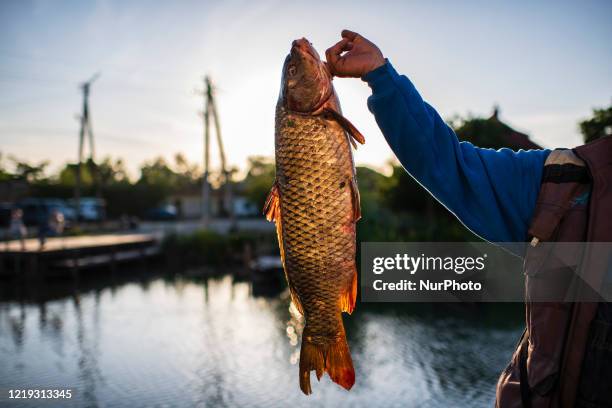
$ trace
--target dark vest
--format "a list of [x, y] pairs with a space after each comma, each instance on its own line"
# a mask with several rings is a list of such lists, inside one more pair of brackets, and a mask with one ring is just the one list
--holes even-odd
[[[610, 258], [591, 254], [588, 246], [541, 244], [553, 242], [612, 242], [612, 137], [606, 137], [571, 150], [555, 150], [550, 154], [545, 163], [540, 191], [529, 231], [530, 243], [526, 250], [524, 267], [526, 295], [526, 329], [508, 366], [501, 375], [497, 385], [496, 406], [500, 408], [521, 407], [589, 407], [612, 406], [612, 304], [596, 301], [596, 295], [590, 302], [531, 302], [542, 283], [552, 281], [561, 288], [571, 288], [582, 298], [592, 299], [583, 295], [591, 286], [576, 284], [576, 276], [584, 276], [592, 285], [601, 286], [610, 265]], [[554, 252], [555, 245], [564, 248], [568, 246], [575, 249]]]

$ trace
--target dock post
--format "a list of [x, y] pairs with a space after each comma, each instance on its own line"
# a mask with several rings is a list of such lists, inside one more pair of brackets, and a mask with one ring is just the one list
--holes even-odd
[[29, 280], [34, 280], [32, 279], [36, 277], [38, 270], [37, 272], [38, 266], [38, 253], [34, 252], [28, 255], [26, 259], [25, 271], [26, 277]]
[[15, 271], [16, 276], [17, 276], [20, 278], [22, 278], [21, 273], [21, 254], [19, 253], [17, 253], [13, 255], [13, 267]]
[[116, 273], [116, 266], [117, 262], [116, 259], [116, 249], [115, 247], [111, 247], [110, 260], [110, 270], [113, 275]]
[[146, 246], [143, 244], [141, 244], [139, 249], [141, 262], [141, 266], [143, 269], [143, 271], [146, 271], [147, 264], [146, 259]]
[[73, 279], [78, 280], [79, 276], [79, 262], [78, 264], [79, 257], [79, 253], [78, 249], [76, 249], [72, 251], [72, 259], [73, 263], [71, 271], [72, 271], [72, 275]]

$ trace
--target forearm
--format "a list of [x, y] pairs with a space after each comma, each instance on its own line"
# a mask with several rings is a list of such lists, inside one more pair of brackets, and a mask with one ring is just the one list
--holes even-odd
[[460, 143], [454, 133], [431, 106], [424, 102], [412, 83], [406, 77], [398, 75], [388, 63], [364, 77], [374, 92], [368, 101], [368, 105], [390, 146], [406, 170], [475, 233], [490, 241], [524, 241], [539, 188], [542, 165], [549, 151], [514, 152], [508, 149], [496, 151], [489, 149], [479, 149], [468, 143]]

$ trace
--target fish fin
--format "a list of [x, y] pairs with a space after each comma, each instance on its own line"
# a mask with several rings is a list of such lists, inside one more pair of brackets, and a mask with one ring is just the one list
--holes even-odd
[[355, 307], [356, 300], [357, 296], [357, 271], [355, 266], [353, 266], [353, 272], [351, 276], [347, 286], [345, 292], [342, 293], [340, 303], [341, 301], [341, 310], [350, 314], [352, 313]]
[[275, 181], [267, 197], [264, 205], [263, 212], [267, 220], [276, 222], [277, 218], [280, 220], [280, 196], [278, 186]]
[[350, 390], [354, 384], [355, 380], [355, 373], [347, 341], [345, 336], [344, 336], [329, 347], [326, 354], [325, 364], [327, 372], [332, 380], [347, 390]]
[[305, 329], [302, 341], [299, 364], [299, 378], [300, 388], [305, 395], [311, 394], [312, 392], [310, 381], [310, 371], [315, 370], [317, 379], [320, 379], [325, 369], [324, 346], [322, 345], [315, 344], [307, 339], [307, 329]]
[[323, 109], [323, 113], [325, 113], [329, 115], [340, 124], [345, 131], [350, 135], [353, 140], [352, 145], [356, 147], [355, 141], [361, 144], [365, 144], [365, 138], [353, 124], [341, 114], [333, 108], [327, 107]]
[[283, 266], [285, 265], [283, 244], [282, 235], [282, 222], [281, 217], [280, 198], [280, 194], [277, 182], [275, 182], [269, 193], [264, 206], [264, 213], [267, 220], [275, 222], [278, 241], [281, 259]]
[[[286, 271], [284, 249], [282, 235], [282, 220], [280, 208], [280, 194], [277, 182], [275, 182], [266, 200], [264, 207], [264, 213], [267, 220], [275, 222], [278, 241], [281, 259], [287, 280], [288, 283], [289, 281]], [[289, 284], [291, 297], [293, 303], [298, 312], [302, 315], [304, 315], [303, 308], [297, 294], [293, 288]]]
[[350, 185], [352, 195], [353, 217], [354, 222], [356, 222], [361, 218], [360, 197], [359, 191], [357, 185], [355, 176], [353, 176], [351, 180]]
[[344, 336], [331, 345], [315, 344], [308, 338], [310, 337], [308, 327], [305, 327], [302, 339], [299, 367], [299, 377], [300, 387], [303, 393], [307, 395], [312, 393], [310, 381], [310, 371], [314, 370], [318, 381], [322, 377], [323, 373], [327, 372], [332, 380], [349, 391], [355, 382], [355, 374], [351, 356], [346, 339]]
[[296, 291], [289, 284], [290, 289], [291, 299], [295, 307], [299, 313], [303, 316], [304, 316], [304, 311]]

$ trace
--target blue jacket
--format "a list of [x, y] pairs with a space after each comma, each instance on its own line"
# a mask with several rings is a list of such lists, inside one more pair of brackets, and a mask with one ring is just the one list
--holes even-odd
[[373, 90], [368, 100], [368, 105], [389, 145], [405, 169], [468, 228], [483, 239], [493, 242], [524, 242], [527, 238], [527, 232], [539, 191], [544, 162], [550, 151], [546, 150], [513, 151], [505, 148], [499, 150], [478, 148], [468, 142], [459, 142], [453, 130], [445, 123], [432, 106], [423, 101], [415, 87], [406, 76], [400, 76], [388, 61], [384, 65], [369, 73], [363, 78]]

